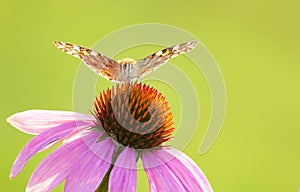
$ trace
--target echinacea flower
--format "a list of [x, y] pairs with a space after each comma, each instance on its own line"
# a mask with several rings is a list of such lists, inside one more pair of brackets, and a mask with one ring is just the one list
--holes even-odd
[[38, 152], [42, 151], [59, 142], [63, 143], [52, 152], [40, 163], [31, 176], [25, 191], [33, 192], [50, 191], [65, 179], [64, 191], [69, 192], [87, 192], [102, 191], [119, 192], [136, 191], [137, 173], [137, 161], [141, 160], [149, 181], [150, 192], [158, 191], [169, 192], [179, 191], [208, 192], [212, 191], [210, 184], [202, 171], [190, 158], [181, 152], [170, 147], [163, 146], [164, 143], [172, 138], [173, 127], [172, 115], [165, 99], [157, 90], [143, 84], [129, 83], [131, 84], [120, 84], [100, 94], [94, 104], [94, 110], [91, 115], [72, 112], [40, 110], [31, 110], [17, 113], [8, 118], [9, 123], [24, 132], [37, 135], [21, 150], [13, 165], [10, 175], [10, 179], [19, 174], [29, 159]]

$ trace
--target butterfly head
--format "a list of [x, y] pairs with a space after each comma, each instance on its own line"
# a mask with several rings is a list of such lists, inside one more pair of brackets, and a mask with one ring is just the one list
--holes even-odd
[[136, 60], [129, 58], [124, 58], [122, 59], [117, 61], [118, 63], [122, 65], [125, 64], [135, 64], [136, 62]]

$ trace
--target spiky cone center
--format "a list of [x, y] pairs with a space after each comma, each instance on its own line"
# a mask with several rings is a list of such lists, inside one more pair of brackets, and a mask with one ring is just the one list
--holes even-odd
[[104, 129], [108, 136], [112, 137], [117, 142], [122, 145], [137, 149], [141, 149], [154, 148], [171, 139], [174, 129], [173, 127], [172, 114], [164, 96], [155, 89], [144, 84], [140, 83], [139, 84], [133, 83], [121, 83], [123, 84], [118, 84], [111, 89], [108, 89], [100, 94], [94, 103], [94, 115], [97, 119], [99, 129]]

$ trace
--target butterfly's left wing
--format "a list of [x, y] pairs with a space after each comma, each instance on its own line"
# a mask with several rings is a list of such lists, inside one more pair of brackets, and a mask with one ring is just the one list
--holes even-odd
[[54, 41], [54, 45], [58, 48], [64, 52], [80, 59], [93, 71], [99, 75], [111, 81], [118, 81], [118, 80], [120, 73], [120, 65], [114, 60], [100, 53], [94, 51], [90, 49], [70, 43], [58, 41]]
[[198, 41], [191, 41], [187, 42], [172, 46], [164, 49], [146, 57], [146, 58], [139, 60], [135, 65], [135, 69], [131, 76], [133, 77], [131, 78], [139, 78], [155, 70], [161, 66], [169, 60], [181, 54], [183, 54], [190, 51], [196, 47], [198, 45]]

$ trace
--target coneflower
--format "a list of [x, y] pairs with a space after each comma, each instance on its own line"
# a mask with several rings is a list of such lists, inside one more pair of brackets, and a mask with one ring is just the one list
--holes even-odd
[[212, 191], [210, 184], [202, 171], [191, 159], [181, 152], [173, 148], [164, 146], [165, 142], [171, 139], [174, 129], [173, 125], [172, 114], [164, 96], [155, 89], [144, 84], [130, 83], [121, 83], [104, 92], [95, 100], [92, 115], [88, 115], [72, 112], [40, 110], [31, 110], [17, 113], [8, 118], [9, 123], [24, 132], [37, 135], [22, 149], [15, 161], [10, 174], [10, 178], [14, 178], [20, 172], [31, 157], [38, 152], [47, 149], [55, 143], [62, 142], [62, 144], [42, 161], [35, 170], [28, 183], [26, 190], [31, 192], [50, 191], [63, 181], [66, 180], [64, 188], [66, 192], [87, 192], [102, 191], [119, 192], [136, 191], [137, 173], [137, 161], [141, 160], [149, 181], [150, 192], [158, 191], [169, 192], [179, 191], [208, 192]]

